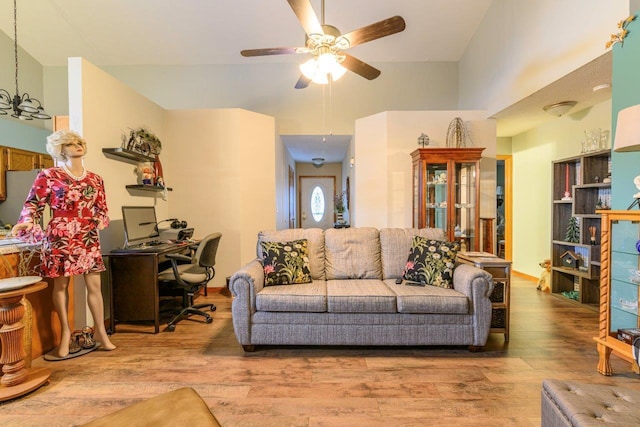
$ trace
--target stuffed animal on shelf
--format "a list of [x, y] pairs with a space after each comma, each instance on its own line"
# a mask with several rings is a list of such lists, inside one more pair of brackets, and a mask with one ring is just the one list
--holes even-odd
[[538, 264], [543, 268], [543, 270], [537, 284], [537, 290], [545, 292], [550, 292], [550, 283], [551, 263], [551, 259], [546, 259], [542, 262]]

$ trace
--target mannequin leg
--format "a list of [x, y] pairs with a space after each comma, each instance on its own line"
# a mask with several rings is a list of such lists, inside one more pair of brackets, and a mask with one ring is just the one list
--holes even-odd
[[93, 318], [94, 320], [94, 339], [101, 344], [101, 349], [106, 350], [113, 350], [117, 347], [110, 341], [104, 325], [104, 309], [101, 288], [101, 278], [99, 273], [84, 274], [84, 276], [87, 292], [87, 302]]
[[56, 355], [63, 358], [69, 354], [69, 347], [71, 334], [68, 317], [68, 308], [69, 298], [68, 293], [69, 277], [57, 277], [53, 279], [54, 287], [53, 286], [52, 300], [54, 308], [57, 313], [60, 322], [61, 334], [61, 339], [56, 351]]

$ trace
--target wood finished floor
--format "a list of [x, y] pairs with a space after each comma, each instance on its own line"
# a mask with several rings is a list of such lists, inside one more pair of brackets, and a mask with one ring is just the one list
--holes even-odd
[[540, 385], [545, 378], [620, 385], [640, 389], [639, 377], [630, 372], [628, 364], [612, 355], [613, 376], [606, 377], [596, 373], [597, 353], [592, 337], [597, 334], [597, 312], [537, 291], [534, 283], [513, 278], [510, 343], [504, 344], [503, 334], [492, 334], [483, 352], [471, 353], [465, 348], [267, 347], [246, 355], [235, 339], [231, 318], [231, 298], [221, 294], [211, 294], [205, 299], [218, 305], [212, 325], [184, 320], [173, 333], [152, 334], [150, 327], [120, 325], [112, 340], [119, 348], [112, 352], [96, 351], [81, 357], [60, 362], [33, 361], [33, 367], [49, 367], [53, 370], [49, 384], [24, 397], [0, 404], [0, 426], [69, 426], [81, 424], [139, 401], [182, 386], [191, 386], [202, 396], [223, 426], [519, 426], [540, 426]]

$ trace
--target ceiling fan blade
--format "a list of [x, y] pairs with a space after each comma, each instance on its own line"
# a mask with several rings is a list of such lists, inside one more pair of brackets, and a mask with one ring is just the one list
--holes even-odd
[[241, 55], [245, 57], [263, 56], [272, 55], [289, 54], [304, 53], [308, 51], [307, 48], [293, 47], [275, 47], [277, 48], [272, 48], [250, 49], [241, 51]]
[[351, 47], [403, 31], [406, 26], [404, 19], [398, 15], [379, 22], [366, 26], [343, 35], [344, 38], [348, 39]]
[[345, 58], [340, 64], [345, 68], [369, 80], [372, 80], [378, 77], [381, 73], [381, 71], [350, 55], [343, 52]]
[[324, 34], [322, 27], [313, 9], [309, 0], [287, 0], [292, 9], [300, 22], [306, 34]]
[[296, 89], [302, 89], [308, 87], [311, 81], [312, 80], [308, 78], [302, 74], [301, 75], [295, 86]]

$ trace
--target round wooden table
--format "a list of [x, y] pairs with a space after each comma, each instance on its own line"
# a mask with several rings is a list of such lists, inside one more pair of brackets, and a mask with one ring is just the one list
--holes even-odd
[[27, 369], [25, 359], [26, 355], [23, 344], [23, 332], [24, 326], [21, 321], [25, 313], [25, 307], [20, 302], [25, 295], [40, 291], [48, 286], [46, 282], [41, 281], [18, 289], [0, 292], [0, 341], [2, 345], [2, 351], [0, 359], [3, 375], [0, 381], [0, 402], [12, 399], [28, 393], [38, 388], [47, 382], [51, 373], [49, 369], [45, 368]]

